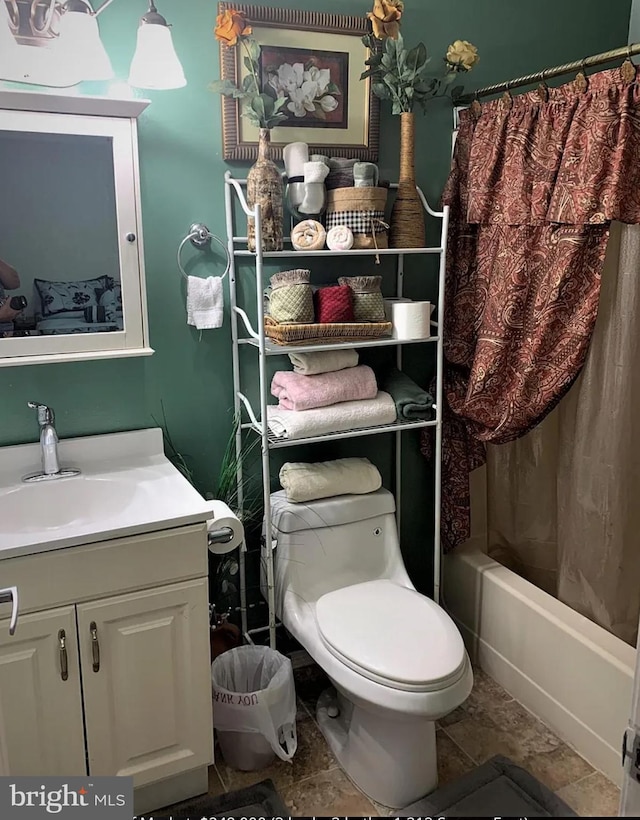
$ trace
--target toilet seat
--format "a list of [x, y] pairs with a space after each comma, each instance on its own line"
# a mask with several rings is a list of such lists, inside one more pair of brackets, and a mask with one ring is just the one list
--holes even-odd
[[461, 636], [450, 617], [435, 603], [418, 592], [385, 579], [360, 583], [333, 591], [320, 597], [316, 604], [316, 619], [320, 636], [329, 651], [348, 666], [367, 678], [392, 688], [408, 691], [425, 692], [443, 689], [455, 683], [465, 672], [466, 654]]

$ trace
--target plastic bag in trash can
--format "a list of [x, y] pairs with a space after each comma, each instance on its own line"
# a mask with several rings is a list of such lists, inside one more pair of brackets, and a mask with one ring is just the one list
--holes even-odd
[[264, 736], [277, 756], [283, 760], [291, 760], [297, 748], [296, 719], [296, 700], [292, 666], [290, 660], [278, 652], [267, 647], [255, 646], [242, 646], [228, 651], [216, 658], [211, 667], [214, 710], [214, 727], [220, 731], [258, 733]]

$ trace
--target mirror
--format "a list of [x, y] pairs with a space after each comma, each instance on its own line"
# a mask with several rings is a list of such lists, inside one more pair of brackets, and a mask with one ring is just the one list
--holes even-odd
[[8, 338], [85, 333], [117, 332], [124, 329], [119, 257], [112, 140], [108, 137], [49, 133], [24, 133], [9, 130], [0, 132], [0, 175], [5, 193], [0, 199], [0, 342]]
[[[36, 110], [0, 110], [0, 177], [3, 194], [0, 198], [0, 365], [33, 363], [68, 358], [91, 358], [124, 355], [147, 355], [153, 351], [148, 347], [143, 268], [135, 119], [119, 119], [106, 114], [96, 117]], [[20, 93], [23, 105], [37, 106], [39, 94]], [[78, 96], [73, 103], [74, 110], [87, 104]], [[3, 101], [14, 92], [0, 92], [0, 109]], [[107, 112], [115, 101], [102, 100]], [[140, 108], [139, 101], [121, 101]], [[95, 108], [99, 98], [91, 98]]]

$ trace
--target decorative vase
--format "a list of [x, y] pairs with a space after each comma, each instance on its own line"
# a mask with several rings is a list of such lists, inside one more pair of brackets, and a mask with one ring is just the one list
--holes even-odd
[[[247, 199], [250, 209], [260, 204], [261, 214], [262, 236], [262, 251], [278, 251], [283, 249], [283, 200], [284, 188], [281, 174], [277, 166], [270, 158], [270, 133], [268, 129], [261, 128], [259, 132], [259, 139], [258, 160], [249, 171], [247, 179]], [[248, 247], [250, 251], [256, 252], [255, 219], [250, 217], [248, 221]]]
[[404, 112], [400, 114], [401, 124], [400, 170], [398, 191], [396, 199], [392, 209], [390, 221], [390, 248], [422, 248], [425, 244], [425, 222], [423, 205], [416, 188], [415, 167], [415, 120], [413, 112]]

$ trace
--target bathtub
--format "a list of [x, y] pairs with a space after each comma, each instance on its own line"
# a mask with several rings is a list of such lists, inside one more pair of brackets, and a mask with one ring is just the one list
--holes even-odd
[[516, 699], [538, 717], [589, 762], [616, 783], [621, 784], [621, 743], [630, 712], [635, 661], [635, 649], [487, 556], [478, 546], [468, 545], [445, 557], [443, 568], [443, 603], [458, 625], [472, 659]]

